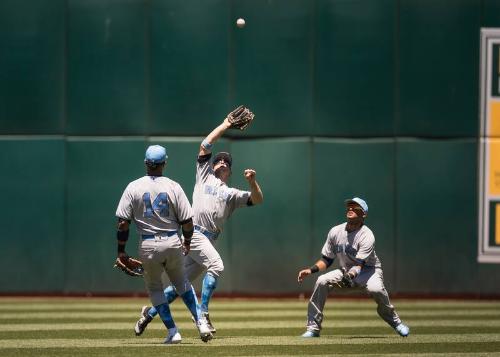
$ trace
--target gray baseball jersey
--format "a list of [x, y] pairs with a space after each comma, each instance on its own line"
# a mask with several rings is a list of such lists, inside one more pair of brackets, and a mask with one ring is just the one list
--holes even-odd
[[157, 234], [168, 231], [177, 231], [179, 228], [179, 223], [187, 220], [193, 217], [192, 209], [188, 200], [181, 186], [176, 182], [164, 176], [144, 176], [130, 183], [126, 188], [121, 198], [116, 211], [117, 217], [129, 220], [133, 220], [136, 225], [138, 233], [142, 235]]
[[347, 222], [334, 226], [329, 232], [327, 238], [322, 250], [322, 255], [331, 258], [338, 258], [341, 266], [349, 269], [353, 266], [364, 262], [364, 266], [371, 267], [381, 268], [381, 264], [375, 252], [375, 237], [371, 230], [365, 225], [355, 231], [349, 233], [345, 230]]
[[196, 181], [193, 194], [193, 209], [194, 213], [193, 222], [213, 232], [222, 233], [224, 221], [238, 208], [247, 206], [251, 192], [228, 187], [225, 183], [214, 175], [213, 169], [210, 163], [211, 154], [200, 156], [197, 161], [196, 176]]

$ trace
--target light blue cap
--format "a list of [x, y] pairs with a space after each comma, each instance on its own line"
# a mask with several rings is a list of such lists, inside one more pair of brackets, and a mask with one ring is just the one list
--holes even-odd
[[368, 213], [368, 206], [366, 202], [362, 199], [358, 197], [354, 197], [354, 198], [346, 200], [345, 199], [345, 204], [354, 203], [359, 205], [365, 213]]
[[159, 145], [152, 145], [147, 148], [145, 155], [145, 162], [148, 163], [157, 164], [164, 163], [168, 157], [165, 148]]

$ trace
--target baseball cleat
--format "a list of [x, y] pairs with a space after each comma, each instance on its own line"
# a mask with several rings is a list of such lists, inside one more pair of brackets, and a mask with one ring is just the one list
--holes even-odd
[[306, 332], [305, 333], [301, 335], [301, 337], [308, 338], [320, 337], [320, 335], [319, 331], [311, 330], [306, 330]]
[[150, 309], [151, 308], [147, 306], [143, 306], [141, 311], [141, 315], [140, 319], [136, 322], [134, 329], [136, 336], [140, 336], [143, 333], [147, 326], [153, 319], [148, 313]]
[[216, 333], [216, 329], [215, 328], [212, 324], [209, 317], [209, 313], [208, 312], [204, 312], [203, 311], [202, 316], [205, 320], [208, 327], [211, 333], [214, 334]]
[[399, 325], [394, 328], [399, 335], [403, 337], [407, 337], [409, 335], [410, 331], [409, 327], [405, 325], [402, 323], [399, 324]]
[[207, 342], [213, 338], [213, 336], [207, 323], [206, 319], [202, 317], [200, 317], [196, 324], [200, 337], [203, 342]]
[[171, 327], [168, 331], [169, 333], [167, 337], [164, 342], [164, 344], [177, 344], [181, 342], [182, 340], [182, 338], [176, 327], [172, 328]]

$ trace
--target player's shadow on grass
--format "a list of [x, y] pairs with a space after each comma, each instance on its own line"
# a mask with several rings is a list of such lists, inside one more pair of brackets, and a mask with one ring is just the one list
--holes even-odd
[[386, 336], [381, 336], [378, 335], [374, 336], [356, 336], [348, 337], [345, 339], [386, 339], [390, 337]]

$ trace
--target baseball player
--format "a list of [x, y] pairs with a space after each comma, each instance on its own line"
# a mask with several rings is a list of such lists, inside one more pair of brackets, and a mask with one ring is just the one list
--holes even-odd
[[[252, 169], [247, 169], [242, 173], [248, 182], [250, 191], [244, 191], [229, 187], [227, 183], [231, 175], [232, 157], [228, 152], [221, 152], [215, 155], [211, 163], [213, 145], [231, 125], [227, 118], [202, 141], [199, 151], [196, 166], [196, 181], [193, 194], [194, 228], [190, 253], [185, 259], [185, 267], [188, 279], [192, 281], [206, 271], [202, 284], [200, 311], [201, 315], [200, 319], [208, 324], [211, 333], [217, 332], [210, 320], [208, 308], [209, 302], [224, 268], [223, 262], [215, 247], [215, 243], [223, 230], [223, 224], [237, 208], [245, 207], [260, 204], [263, 200], [263, 194], [256, 180], [256, 171]], [[144, 306], [141, 312], [141, 317], [137, 322], [134, 328], [136, 335], [141, 335], [148, 324], [156, 314], [157, 308]], [[168, 286], [164, 292], [168, 302], [172, 302], [180, 293], [176, 286]]]
[[409, 336], [409, 327], [403, 324], [390, 301], [384, 285], [381, 263], [375, 252], [375, 238], [373, 232], [363, 223], [368, 213], [368, 205], [363, 199], [356, 197], [345, 201], [347, 222], [333, 227], [329, 232], [322, 250], [322, 258], [309, 268], [298, 271], [298, 282], [302, 282], [307, 276], [327, 269], [337, 257], [341, 268], [326, 273], [318, 277], [311, 297], [309, 301], [306, 331], [302, 336], [307, 338], [320, 336], [321, 325], [323, 318], [323, 310], [329, 292], [336, 289], [355, 287], [364, 288], [374, 299], [378, 306], [377, 311], [380, 317], [396, 330], [398, 334], [404, 337]]
[[[125, 249], [129, 234], [129, 225], [133, 219], [140, 237], [139, 250], [139, 258], [142, 262], [144, 269], [144, 280], [152, 304], [156, 309], [168, 330], [168, 334], [165, 340], [165, 344], [173, 344], [181, 342], [181, 336], [172, 317], [167, 299], [163, 291], [161, 276], [165, 270], [170, 280], [190, 311], [198, 328], [201, 339], [205, 342], [211, 339], [212, 335], [204, 319], [200, 319], [197, 311], [196, 300], [191, 284], [186, 277], [183, 262], [183, 249], [185, 254], [189, 253], [193, 227], [192, 218], [194, 213], [184, 192], [178, 183], [162, 175], [166, 163], [167, 155], [164, 147], [157, 145], [148, 147], [145, 156], [147, 175], [129, 183], [122, 195], [116, 211], [118, 222], [117, 240], [119, 257], [126, 256]], [[178, 235], [179, 227], [182, 227], [184, 239], [182, 243]]]

